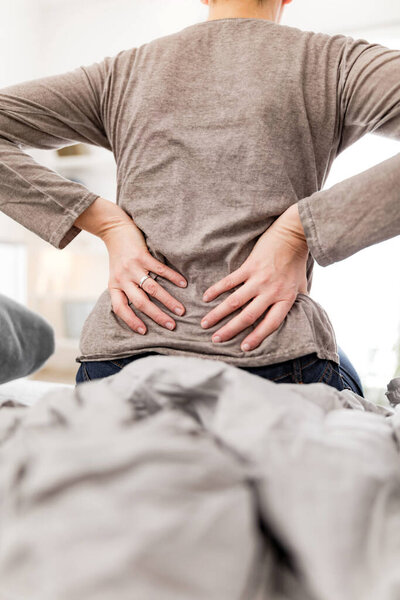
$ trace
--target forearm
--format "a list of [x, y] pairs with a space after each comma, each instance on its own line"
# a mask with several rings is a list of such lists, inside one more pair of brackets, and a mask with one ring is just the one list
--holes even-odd
[[31, 156], [25, 152], [14, 143], [6, 140], [2, 137], [0, 122], [0, 211], [14, 220], [57, 248], [62, 249], [79, 233], [80, 229], [73, 227], [74, 220], [99, 196], [91, 192], [82, 184], [66, 179], [47, 167], [40, 164]]
[[298, 202], [298, 210], [311, 254], [322, 267], [344, 259], [367, 247], [386, 240], [400, 234], [400, 153], [373, 167], [341, 182], [326, 190], [316, 192]]
[[62, 176], [55, 171], [37, 162], [25, 149], [30, 148], [53, 150], [78, 142], [111, 149], [103, 118], [106, 108], [100, 103], [107, 82], [111, 59], [107, 58], [100, 63], [94, 63], [87, 67], [80, 67], [64, 73], [27, 81], [0, 89], [0, 210], [14, 220], [57, 248], [63, 249], [80, 233], [80, 228], [72, 226], [75, 220], [99, 195], [89, 191], [83, 184]]

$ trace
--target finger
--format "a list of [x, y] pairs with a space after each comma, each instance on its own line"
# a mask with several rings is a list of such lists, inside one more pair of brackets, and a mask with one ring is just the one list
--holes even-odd
[[[142, 320], [137, 316], [129, 306], [127, 297], [123, 291], [112, 287], [109, 291], [110, 295], [113, 312], [125, 322], [132, 330], [136, 331], [142, 335], [146, 334], [146, 327]], [[143, 330], [144, 331], [139, 331], [139, 328]]]
[[179, 302], [163, 288], [160, 284], [150, 277], [144, 281], [142, 285], [142, 289], [149, 295], [158, 300], [166, 306], [173, 312], [179, 315], [184, 315], [185, 307]]
[[[124, 291], [130, 300], [135, 309], [136, 309], [147, 315], [157, 323], [170, 330], [174, 329], [175, 325], [174, 319], [166, 314], [150, 300], [145, 291], [132, 283], [128, 283], [124, 288]], [[172, 324], [169, 327], [168, 324]]]
[[180, 287], [186, 287], [187, 283], [186, 279], [181, 275], [166, 265], [162, 263], [153, 257], [150, 253], [146, 253], [142, 262], [142, 266], [148, 270], [167, 279], [171, 281]]
[[203, 301], [208, 301], [213, 299], [218, 296], [222, 293], [229, 290], [238, 285], [247, 279], [248, 275], [247, 271], [243, 266], [231, 273], [210, 287], [204, 292], [203, 297]]
[[230, 314], [245, 304], [250, 300], [256, 296], [256, 288], [248, 282], [231, 294], [222, 302], [214, 308], [201, 320], [201, 325], [204, 329], [214, 325], [220, 321], [221, 319]]
[[[263, 340], [280, 327], [280, 326], [293, 305], [295, 301], [285, 300], [276, 302], [270, 309], [265, 317], [249, 335], [242, 341], [241, 348], [242, 350], [247, 351], [251, 350], [259, 346]], [[248, 344], [248, 348], [243, 347]]]
[[236, 316], [220, 329], [213, 334], [212, 339], [213, 342], [221, 342], [229, 340], [240, 332], [252, 325], [266, 310], [270, 306], [273, 301], [272, 296], [259, 295], [250, 303]]

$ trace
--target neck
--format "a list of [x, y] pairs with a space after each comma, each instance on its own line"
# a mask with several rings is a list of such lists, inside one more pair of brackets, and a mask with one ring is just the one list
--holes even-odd
[[218, 0], [218, 2], [210, 5], [208, 20], [227, 18], [257, 18], [264, 19], [276, 22], [279, 22], [279, 10], [276, 2], [272, 1], [260, 6], [256, 1], [252, 2], [240, 0]]

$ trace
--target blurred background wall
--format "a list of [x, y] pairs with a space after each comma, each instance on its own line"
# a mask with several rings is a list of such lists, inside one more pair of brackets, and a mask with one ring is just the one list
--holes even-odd
[[[138, 46], [157, 37], [171, 33], [207, 18], [208, 8], [197, 0], [63, 0], [2, 0], [0, 7], [0, 88], [15, 83], [61, 72], [111, 56], [123, 49]], [[83, 321], [108, 281], [108, 260], [102, 242], [83, 231], [64, 251], [58, 251], [0, 213], [0, 290], [43, 314], [55, 328], [57, 339], [57, 352], [33, 378], [73, 383], [78, 365], [74, 360], [78, 353], [78, 337]], [[400, 375], [400, 279], [397, 275], [400, 252], [400, 237], [361, 251], [345, 261], [323, 268], [315, 264], [312, 295], [327, 310], [336, 331], [338, 343], [349, 356], [358, 370], [369, 397], [379, 394], [393, 376]], [[294, 0], [286, 8], [281, 24], [330, 34], [341, 33], [400, 49], [400, 3], [396, 0], [365, 3], [361, 0], [338, 0], [322, 3], [318, 0]], [[111, 153], [103, 149], [84, 147], [87, 153], [74, 156], [61, 156], [55, 151], [29, 151], [34, 158], [70, 178], [80, 181], [97, 194], [115, 201], [115, 163]], [[345, 151], [336, 159], [326, 184], [326, 188], [399, 152], [400, 146], [394, 141], [370, 134]]]

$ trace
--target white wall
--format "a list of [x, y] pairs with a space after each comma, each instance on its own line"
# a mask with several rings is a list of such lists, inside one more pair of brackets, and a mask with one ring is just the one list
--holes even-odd
[[41, 64], [42, 72], [48, 74], [101, 59], [107, 55], [111, 56], [123, 49], [140, 45], [160, 36], [169, 34], [195, 22], [206, 19], [208, 9], [198, 0], [89, 0], [78, 0], [38, 0], [36, 4], [41, 13], [41, 35], [47, 39], [46, 53]]
[[400, 4], [399, 0], [345, 0], [293, 0], [285, 9], [281, 23], [308, 30], [321, 31], [332, 34], [337, 33], [351, 34], [356, 30], [378, 28], [385, 26], [400, 25]]
[[39, 37], [40, 12], [34, 2], [28, 2], [24, 0], [1, 0], [0, 7], [0, 83], [1, 87], [36, 76], [38, 60], [40, 52]]

